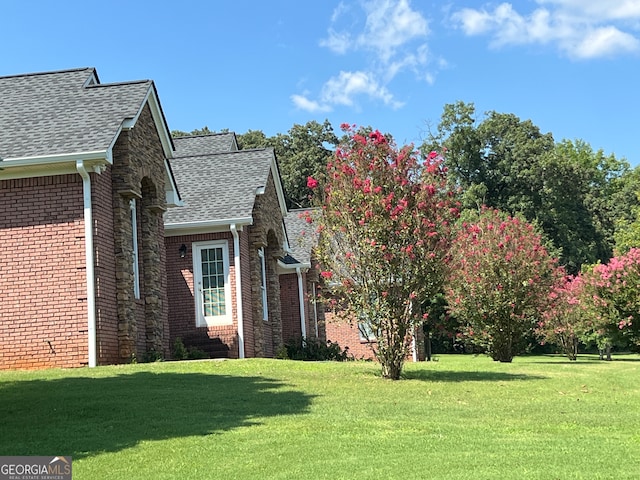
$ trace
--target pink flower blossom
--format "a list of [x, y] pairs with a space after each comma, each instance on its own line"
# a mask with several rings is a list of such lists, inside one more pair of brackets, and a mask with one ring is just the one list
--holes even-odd
[[314, 189], [318, 187], [319, 183], [317, 180], [310, 176], [307, 179], [307, 187], [311, 189]]

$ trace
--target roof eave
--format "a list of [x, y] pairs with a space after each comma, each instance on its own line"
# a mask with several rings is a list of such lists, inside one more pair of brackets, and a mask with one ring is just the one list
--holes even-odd
[[5, 179], [13, 179], [76, 173], [76, 162], [81, 159], [89, 170], [100, 171], [107, 165], [112, 164], [112, 158], [110, 149], [103, 151], [96, 151], [69, 153], [46, 156], [4, 158], [0, 162], [0, 180]]
[[169, 223], [165, 223], [165, 235], [169, 237], [183, 235], [188, 235], [230, 231], [232, 225], [235, 225], [240, 231], [245, 226], [253, 225], [253, 217], [239, 217], [237, 218], [231, 218], [207, 221], [181, 222]]

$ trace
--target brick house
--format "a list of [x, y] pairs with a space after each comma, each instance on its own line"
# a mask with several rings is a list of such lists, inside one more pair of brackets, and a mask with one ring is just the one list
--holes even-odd
[[[313, 265], [314, 263], [312, 251], [317, 242], [317, 236], [314, 225], [307, 223], [306, 218], [312, 215], [313, 209], [301, 209], [290, 211], [285, 221], [291, 247], [296, 258], [300, 258], [309, 268], [306, 274], [307, 294], [309, 298], [316, 298], [322, 288], [327, 288], [319, 279], [319, 273]], [[342, 349], [348, 348], [350, 355], [357, 359], [374, 359], [372, 348], [376, 343], [359, 331], [358, 327], [337, 319], [331, 310], [325, 312], [322, 303], [312, 303], [312, 318], [318, 321], [323, 340], [329, 340], [334, 343], [338, 343]], [[293, 336], [300, 332], [296, 331]]]
[[243, 358], [260, 356], [273, 357], [279, 347], [293, 335], [315, 336], [317, 331], [313, 309], [307, 295], [309, 284], [306, 275], [310, 265], [293, 257], [288, 241], [285, 220], [288, 216], [275, 155], [272, 148], [238, 150], [235, 133], [219, 134], [176, 138], [172, 168], [184, 200], [184, 206], [167, 212], [165, 216], [165, 233], [169, 302], [169, 319], [171, 343], [180, 338], [187, 347], [195, 346], [215, 357]]
[[0, 256], [0, 369], [90, 366], [128, 361], [148, 353], [168, 355], [169, 341], [163, 213], [168, 208], [181, 202], [169, 162], [173, 152], [173, 145], [153, 81], [101, 84], [94, 68], [0, 77], [0, 243], [3, 247]]
[[315, 339], [326, 341], [324, 310], [323, 306], [316, 302], [320, 287], [319, 274], [313, 263], [312, 256], [312, 249], [316, 241], [314, 230], [305, 220], [305, 214], [309, 209], [296, 209], [288, 212], [285, 218], [285, 224], [288, 238], [289, 252], [279, 263], [282, 314], [284, 327], [283, 338], [286, 341], [299, 338]]
[[170, 347], [178, 337], [218, 358], [273, 357], [284, 342], [300, 337], [325, 339], [323, 310], [314, 302], [319, 278], [311, 263], [311, 237], [300, 238], [305, 225], [298, 212], [286, 209], [276, 158], [272, 149], [239, 150], [234, 133], [172, 139], [152, 80], [102, 84], [94, 68], [78, 69], [0, 77], [0, 229], [0, 369], [94, 366], [171, 355]]

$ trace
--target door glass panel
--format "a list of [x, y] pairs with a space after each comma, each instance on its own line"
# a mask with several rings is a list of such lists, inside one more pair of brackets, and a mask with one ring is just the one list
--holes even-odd
[[201, 261], [203, 302], [203, 308], [205, 317], [226, 315], [224, 281], [224, 270], [223, 253], [222, 248], [208, 248], [202, 249]]

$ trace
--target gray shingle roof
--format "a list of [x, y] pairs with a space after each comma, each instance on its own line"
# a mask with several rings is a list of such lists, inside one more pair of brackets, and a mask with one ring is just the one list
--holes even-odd
[[[305, 264], [310, 264], [311, 260], [311, 252], [317, 241], [316, 225], [307, 223], [304, 216], [307, 212], [311, 213], [315, 209], [297, 209], [289, 211], [285, 219], [285, 225], [287, 232], [291, 254], [289, 255], [299, 262]], [[284, 262], [288, 264], [293, 262]]]
[[40, 157], [94, 151], [105, 151], [110, 147], [124, 120], [135, 118], [153, 84], [150, 80], [112, 84], [98, 84], [94, 68], [63, 71], [0, 77], [0, 158]]
[[[251, 217], [258, 189], [266, 185], [271, 166], [274, 161], [273, 148], [256, 149], [206, 155], [188, 156], [179, 156], [181, 152], [188, 151], [190, 147], [186, 146], [184, 141], [178, 141], [176, 156], [171, 162], [173, 172], [180, 190], [184, 206], [168, 210], [165, 215], [165, 225], [199, 222], [210, 222], [229, 219], [247, 218]], [[191, 141], [198, 142], [198, 136]]]
[[208, 154], [229, 152], [238, 150], [235, 133], [222, 133], [209, 135], [180, 137], [174, 138], [174, 143], [176, 151], [176, 156], [189, 156], [200, 155], [204, 153]]

